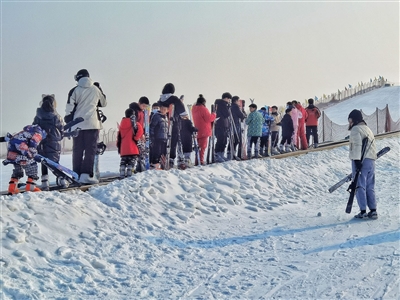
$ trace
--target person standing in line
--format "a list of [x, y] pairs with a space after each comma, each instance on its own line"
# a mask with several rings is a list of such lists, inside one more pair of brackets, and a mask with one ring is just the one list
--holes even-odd
[[191, 155], [193, 151], [193, 134], [199, 131], [196, 127], [194, 127], [192, 122], [189, 118], [188, 114], [186, 111], [180, 114], [181, 120], [181, 128], [182, 150], [185, 158], [185, 162], [188, 167], [192, 166], [191, 157]]
[[292, 138], [294, 131], [293, 120], [291, 115], [292, 113], [292, 107], [290, 107], [286, 109], [285, 114], [281, 121], [282, 131], [282, 138], [280, 143], [280, 147], [279, 149], [281, 153], [287, 152], [291, 152], [290, 146], [292, 142]]
[[[360, 210], [360, 212], [354, 218], [366, 219], [369, 218], [374, 219], [378, 219], [377, 206], [375, 195], [375, 161], [377, 157], [375, 141], [374, 135], [363, 119], [361, 111], [354, 109], [356, 110], [351, 111], [348, 117], [350, 134], [349, 139], [349, 157], [352, 163], [352, 175], [354, 179], [356, 171], [361, 171], [355, 186], [356, 191], [355, 193]], [[364, 160], [362, 160], [362, 153], [363, 145], [365, 148]], [[368, 213], [366, 212], [367, 206], [370, 210]]]
[[150, 123], [150, 135], [152, 148], [151, 167], [153, 169], [161, 169], [160, 163], [161, 161], [161, 157], [166, 155], [167, 144], [168, 134], [168, 116], [167, 116], [169, 109], [169, 105], [164, 103], [160, 108], [158, 112], [154, 113]]
[[[40, 126], [46, 133], [46, 138], [42, 140], [38, 147], [38, 153], [43, 156], [57, 163], [59, 162], [61, 153], [61, 141], [63, 137], [64, 130], [63, 129], [64, 123], [61, 117], [56, 110], [56, 103], [54, 94], [50, 95], [43, 95], [42, 96], [41, 106], [37, 110], [33, 123]], [[41, 180], [42, 184], [40, 188], [44, 191], [49, 191], [49, 181], [48, 168], [42, 164], [41, 167]], [[60, 182], [64, 186], [66, 186], [66, 182]], [[64, 179], [60, 180], [64, 181]]]
[[278, 112], [278, 107], [276, 106], [272, 106], [271, 109], [272, 110], [271, 115], [274, 119], [271, 124], [271, 154], [274, 155], [280, 154], [280, 153], [277, 148], [278, 147], [279, 137], [279, 132], [280, 128], [281, 116]]
[[295, 151], [300, 148], [298, 146], [299, 142], [297, 136], [299, 121], [302, 117], [302, 115], [300, 111], [295, 107], [292, 101], [287, 103], [287, 107], [289, 108], [291, 107], [292, 108], [291, 113], [291, 118], [292, 116], [294, 130], [292, 138], [291, 149], [293, 151]]
[[106, 98], [100, 86], [95, 85], [86, 69], [82, 69], [77, 72], [75, 79], [78, 85], [70, 90], [66, 106], [66, 115], [64, 119], [66, 123], [75, 119], [75, 118], [82, 117], [84, 121], [72, 127], [72, 131], [77, 127], [81, 128], [79, 135], [73, 138], [73, 171], [79, 175], [79, 180], [81, 183], [92, 184], [99, 183], [98, 179], [94, 178], [93, 173], [94, 161], [97, 149], [97, 143], [99, 132], [102, 127], [101, 118], [98, 111], [98, 107], [105, 107], [107, 104]]
[[[143, 129], [145, 126], [145, 120], [144, 111], [146, 110], [150, 103], [148, 98], [144, 96], [141, 96], [138, 102], [133, 102], [129, 104], [129, 108], [133, 110], [135, 114], [136, 120], [136, 121], [140, 123]], [[144, 139], [144, 135], [140, 138], [143, 139]]]
[[200, 164], [205, 165], [204, 155], [207, 148], [208, 139], [212, 133], [211, 123], [216, 119], [216, 114], [210, 112], [206, 106], [206, 100], [201, 93], [195, 105], [192, 108], [192, 113], [194, 126], [198, 129], [197, 138], [200, 153]]
[[308, 147], [308, 143], [306, 138], [305, 129], [305, 121], [307, 117], [307, 112], [299, 102], [295, 100], [292, 101], [294, 107], [300, 112], [302, 116], [298, 121], [298, 127], [296, 140], [300, 143], [297, 147], [302, 150], [306, 150]]
[[268, 157], [269, 155], [269, 140], [271, 125], [274, 120], [274, 118], [267, 112], [267, 108], [266, 107], [262, 107], [259, 111], [262, 115], [264, 119], [264, 120], [262, 128], [262, 135], [260, 139], [260, 152], [261, 156]]
[[314, 99], [311, 98], [307, 100], [309, 104], [306, 109], [307, 117], [305, 121], [306, 127], [306, 138], [309, 145], [311, 145], [310, 141], [310, 137], [312, 134], [313, 138], [313, 144], [314, 148], [318, 148], [318, 119], [320, 118], [321, 114], [321, 113], [318, 107], [314, 106]]
[[[249, 105], [250, 112], [245, 122], [248, 127], [247, 130], [247, 137], [248, 141], [247, 146], [247, 152], [248, 158], [263, 158], [259, 153], [260, 142], [260, 138], [262, 135], [262, 129], [264, 121], [264, 117], [261, 113], [257, 111], [257, 105], [253, 103]], [[251, 156], [252, 151], [252, 146], [254, 143], [254, 157]]]
[[[241, 148], [237, 146], [239, 145], [242, 138], [241, 122], [245, 119], [245, 116], [238, 104], [239, 96], [234, 96], [233, 98], [232, 96], [231, 106], [230, 108], [234, 125], [233, 131], [233, 147], [234, 145], [233, 153], [235, 158], [240, 160], [241, 154]], [[229, 142], [227, 152], [227, 158], [230, 158], [231, 147]], [[239, 149], [236, 151], [237, 147]]]
[[118, 133], [117, 140], [117, 144], [118, 152], [121, 158], [120, 165], [120, 178], [131, 177], [135, 170], [139, 153], [139, 149], [137, 143], [143, 134], [143, 128], [139, 122], [133, 125], [131, 121], [131, 118], [134, 113], [133, 110], [128, 108], [125, 112], [125, 117], [121, 120]]
[[175, 91], [175, 86], [171, 83], [167, 83], [163, 88], [159, 101], [160, 106], [168, 106], [172, 104], [174, 105], [174, 115], [172, 116], [173, 120], [172, 132], [170, 148], [170, 159], [168, 163], [170, 164], [170, 168], [174, 168], [174, 162], [177, 154], [177, 150], [179, 151], [182, 149], [177, 149], [178, 145], [178, 142], [180, 142], [180, 128], [181, 124], [180, 115], [181, 113], [185, 112], [185, 107], [183, 102], [178, 97], [174, 95]]
[[224, 156], [225, 150], [227, 145], [229, 128], [230, 127], [229, 120], [230, 115], [229, 112], [229, 104], [232, 97], [230, 93], [226, 92], [222, 94], [222, 99], [215, 100], [216, 114], [216, 119], [214, 127], [215, 129], [215, 134], [217, 141], [215, 145], [215, 162], [222, 162], [230, 160]]

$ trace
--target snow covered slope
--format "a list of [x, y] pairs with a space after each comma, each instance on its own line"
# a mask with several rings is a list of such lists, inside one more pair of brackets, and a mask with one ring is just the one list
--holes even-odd
[[369, 115], [375, 112], [376, 108], [383, 109], [388, 105], [393, 121], [397, 121], [400, 117], [400, 86], [393, 86], [389, 87], [385, 87], [377, 89], [355, 97], [337, 104], [324, 110], [328, 117], [335, 123], [343, 125], [348, 123], [347, 117], [350, 112], [354, 109], [362, 109], [365, 114]]
[[[345, 186], [330, 195], [327, 189], [350, 172], [347, 146], [281, 160], [265, 159], [242, 162], [229, 162], [181, 171], [149, 171], [105, 186], [94, 188], [85, 193], [75, 191], [70, 193], [44, 192], [0, 197], [1, 209], [1, 299], [274, 299], [398, 299], [400, 283], [399, 214], [399, 137], [377, 140], [378, 149], [388, 145], [393, 149], [377, 162], [376, 188], [379, 218], [375, 220], [356, 220], [344, 212], [348, 194]], [[103, 161], [103, 170], [114, 170], [119, 163], [116, 155]], [[354, 213], [359, 212], [355, 203]]]

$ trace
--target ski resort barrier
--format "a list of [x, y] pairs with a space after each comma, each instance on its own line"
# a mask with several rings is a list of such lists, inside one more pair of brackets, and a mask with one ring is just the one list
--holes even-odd
[[[319, 99], [316, 96], [315, 103], [319, 108], [323, 108], [327, 105], [337, 103], [351, 98], [385, 86], [388, 84], [387, 80], [380, 76], [379, 78], [371, 79], [370, 82], [363, 83], [363, 82], [359, 83], [354, 88], [350, 85], [342, 90], [337, 89], [339, 90], [335, 93], [331, 93], [330, 95], [322, 95]], [[306, 101], [306, 105], [308, 105], [307, 100]]]
[[[388, 105], [383, 109], [376, 108], [376, 110], [372, 115], [367, 115], [362, 112], [363, 117], [367, 124], [373, 132], [374, 134], [378, 134], [387, 132], [391, 132], [400, 130], [400, 119], [394, 122], [391, 116]], [[326, 113], [322, 111], [322, 115], [319, 121], [318, 129], [319, 137], [319, 142], [339, 141], [346, 138], [349, 134], [348, 125], [340, 125], [330, 120]]]

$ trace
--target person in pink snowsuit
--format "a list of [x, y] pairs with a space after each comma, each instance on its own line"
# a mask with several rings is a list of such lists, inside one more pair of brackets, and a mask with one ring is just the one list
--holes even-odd
[[[292, 107], [292, 111], [291, 115], [293, 123], [294, 128], [294, 132], [292, 138], [292, 145], [298, 149], [299, 142], [297, 137], [298, 133], [298, 129], [299, 119], [303, 118], [301, 112], [291, 103], [293, 102], [288, 102], [287, 105], [288, 109], [290, 107]], [[292, 150], [295, 150], [293, 147], [292, 148]]]
[[302, 117], [298, 119], [298, 123], [297, 136], [296, 141], [299, 141], [300, 143], [297, 147], [302, 150], [307, 150], [308, 146], [307, 140], [305, 132], [305, 121], [307, 117], [307, 113], [303, 106], [298, 102], [295, 100], [292, 101], [294, 108], [295, 106], [300, 113], [301, 113]]

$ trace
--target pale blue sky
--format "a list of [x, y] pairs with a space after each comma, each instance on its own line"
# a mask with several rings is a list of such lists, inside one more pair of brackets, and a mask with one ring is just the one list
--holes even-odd
[[58, 104], [58, 111], [63, 117], [68, 92], [75, 84], [73, 76], [80, 68], [87, 68], [93, 80], [101, 82], [109, 104], [103, 111], [108, 117], [105, 128], [115, 127], [129, 104], [145, 94], [152, 103], [157, 101], [165, 82], [175, 83], [177, 95], [185, 94], [185, 103], [194, 103], [199, 93], [203, 93], [209, 105], [227, 91], [244, 99], [255, 98], [258, 105], [281, 105], [290, 100], [297, 99], [301, 101], [307, 98], [335, 92], [339, 88], [381, 75], [394, 82], [399, 82], [399, 3], [393, 2], [360, 3], [326, 2], [166, 2], [82, 2], [78, 1], [50, 2], [1, 2], [2, 53], [1, 62], [2, 85], [1, 90], [1, 119], [0, 134], [17, 131], [33, 120], [42, 93], [55, 93]]

